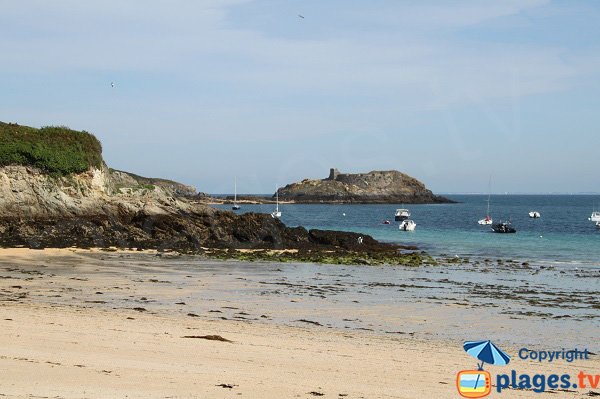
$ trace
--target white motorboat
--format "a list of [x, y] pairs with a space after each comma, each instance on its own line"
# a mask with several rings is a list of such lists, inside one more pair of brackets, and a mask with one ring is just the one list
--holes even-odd
[[594, 211], [588, 219], [589, 220], [595, 222], [600, 222], [600, 211]]
[[242, 207], [237, 203], [237, 181], [235, 178], [234, 183], [234, 199], [232, 207], [232, 210], [238, 210]]
[[402, 221], [408, 219], [410, 216], [411, 215], [408, 209], [396, 209], [395, 216], [395, 221]]
[[402, 221], [399, 226], [399, 229], [403, 231], [414, 231], [416, 228], [416, 224], [413, 220], [407, 219], [406, 219]]
[[531, 211], [528, 213], [530, 218], [540, 218], [541, 216], [541, 214], [537, 211]]
[[276, 208], [271, 214], [272, 217], [275, 218], [279, 218], [282, 216], [282, 212], [279, 210], [278, 195], [278, 189], [276, 186]]

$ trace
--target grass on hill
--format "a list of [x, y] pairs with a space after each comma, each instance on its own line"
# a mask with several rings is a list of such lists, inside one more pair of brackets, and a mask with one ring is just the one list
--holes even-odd
[[17, 165], [31, 166], [36, 167], [52, 175], [59, 176], [83, 172], [92, 167], [100, 167], [103, 161], [101, 154], [102, 150], [101, 143], [91, 134], [85, 131], [75, 131], [63, 126], [53, 127], [55, 126], [43, 127], [39, 129], [15, 124], [0, 122], [0, 166]]

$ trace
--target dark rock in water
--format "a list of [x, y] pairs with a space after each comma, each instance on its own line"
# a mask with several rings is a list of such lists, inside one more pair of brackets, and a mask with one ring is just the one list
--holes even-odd
[[416, 179], [398, 171], [372, 171], [367, 173], [351, 174], [344, 174], [332, 168], [328, 178], [318, 180], [305, 179], [298, 183], [290, 184], [278, 190], [279, 199], [283, 201], [291, 201], [303, 203], [395, 203], [399, 204], [444, 203], [450, 203], [455, 202], [446, 198], [435, 195]]

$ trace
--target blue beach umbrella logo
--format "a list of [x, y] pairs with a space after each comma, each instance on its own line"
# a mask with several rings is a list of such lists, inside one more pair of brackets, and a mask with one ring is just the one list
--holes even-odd
[[505, 365], [509, 363], [510, 357], [504, 352], [489, 340], [483, 341], [468, 341], [463, 344], [463, 347], [466, 352], [480, 361], [477, 370], [465, 370], [461, 371], [457, 374], [456, 385], [461, 396], [468, 398], [481, 398], [490, 394], [491, 390], [491, 376], [489, 372], [483, 370], [484, 363], [495, 365]]
[[494, 365], [507, 365], [510, 361], [510, 357], [504, 352], [489, 340], [482, 341], [468, 341], [463, 344], [463, 347], [466, 352], [482, 362], [479, 366], [478, 364], [479, 370], [483, 370], [483, 364], [486, 363]]

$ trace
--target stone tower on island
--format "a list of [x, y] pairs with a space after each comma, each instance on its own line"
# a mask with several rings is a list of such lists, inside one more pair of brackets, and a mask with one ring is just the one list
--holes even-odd
[[336, 179], [340, 173], [336, 168], [330, 168], [330, 172], [329, 177], [325, 180], [336, 180]]

